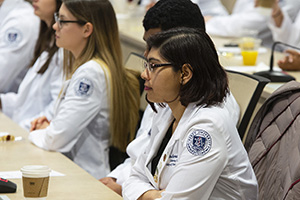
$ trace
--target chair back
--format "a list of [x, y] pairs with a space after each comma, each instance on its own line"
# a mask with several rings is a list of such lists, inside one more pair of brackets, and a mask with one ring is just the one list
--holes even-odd
[[[140, 73], [142, 73], [144, 69], [143, 65], [145, 60], [144, 56], [141, 55], [133, 52], [131, 52], [127, 59], [125, 63], [125, 68], [126, 68], [137, 71]], [[140, 108], [143, 112], [148, 104], [145, 99], [144, 85], [144, 81], [140, 76], [139, 80], [140, 84], [140, 93], [141, 95]]]
[[238, 124], [238, 131], [242, 141], [243, 140], [249, 123], [253, 114], [258, 101], [264, 88], [266, 84], [270, 82], [270, 80], [260, 76], [243, 73], [229, 70], [226, 70], [228, 77], [229, 84], [229, 88], [231, 92], [235, 98], [240, 108], [240, 118]]

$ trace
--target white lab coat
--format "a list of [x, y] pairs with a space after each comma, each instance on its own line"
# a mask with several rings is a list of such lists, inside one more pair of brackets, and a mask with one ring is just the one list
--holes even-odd
[[280, 41], [291, 45], [300, 47], [300, 9], [298, 13], [298, 14], [294, 22], [292, 20], [285, 11], [283, 11], [284, 17], [284, 19], [280, 27], [277, 27], [272, 19], [269, 24], [270, 29], [271, 29], [274, 41]]
[[[254, 7], [254, 0], [237, 0], [235, 4], [231, 15], [225, 16], [218, 16], [214, 17], [207, 22], [206, 23], [206, 30], [210, 35], [215, 36], [234, 37], [251, 36], [255, 36], [254, 32], [257, 31], [257, 37], [263, 40], [262, 43], [265, 46], [270, 47], [273, 43], [272, 35], [271, 31], [268, 26], [268, 23], [270, 16], [265, 16], [260, 13], [257, 8]], [[282, 9], [287, 11], [287, 12], [293, 20], [298, 12], [294, 12], [300, 7], [300, 0], [283, 0], [280, 4], [282, 5]]]
[[48, 52], [43, 52], [32, 67], [28, 71], [26, 75], [21, 83], [17, 93], [13, 93], [11, 92], [0, 95], [1, 100], [2, 104], [2, 110], [4, 114], [5, 114], [22, 127], [29, 130], [31, 125], [31, 121], [41, 116], [46, 116], [50, 121], [53, 116], [54, 105], [59, 93], [61, 89], [63, 77], [63, 49], [59, 49], [59, 51], [54, 54], [50, 63], [47, 70], [42, 74], [37, 73], [41, 68], [43, 64], [47, 61], [48, 56]]
[[63, 153], [93, 176], [98, 179], [106, 176], [110, 172], [108, 154], [109, 141], [110, 137], [109, 130], [109, 108], [110, 84], [105, 75], [105, 64], [100, 61], [91, 60], [82, 65], [76, 70], [71, 79], [65, 82], [60, 96], [55, 107], [54, 116], [49, 126], [45, 129], [33, 131], [29, 135], [29, 140], [37, 146], [46, 150], [58, 151]]
[[238, 134], [230, 109], [224, 105], [205, 108], [203, 107], [197, 107], [194, 103], [190, 103], [186, 109], [178, 125], [169, 142], [164, 150], [157, 166], [155, 177], [151, 173], [151, 162], [157, 151], [173, 119], [172, 113], [169, 108], [160, 111], [153, 121], [151, 132], [151, 141], [143, 154], [138, 159], [133, 167], [130, 177], [123, 185], [123, 198], [132, 200], [138, 198], [145, 192], [152, 189], [159, 190], [166, 189], [162, 194], [162, 199], [199, 199], [203, 200], [208, 199], [257, 199], [258, 190], [256, 178], [243, 145]]
[[29, 65], [33, 57], [33, 54], [37, 38], [38, 38], [40, 21], [38, 17], [34, 15], [34, 11], [32, 6], [29, 3], [22, 0], [5, 0], [0, 8], [0, 83], [0, 93], [12, 92], [16, 92], [22, 80], [25, 75]]
[[[116, 167], [112, 172], [108, 174], [108, 177], [112, 177], [115, 178], [117, 183], [121, 185], [129, 178], [130, 172], [132, 168], [138, 157], [143, 153], [145, 149], [148, 145], [150, 141], [151, 133], [152, 120], [154, 119], [157, 114], [152, 109], [148, 104], [145, 110], [143, 116], [139, 130], [138, 130], [136, 138], [128, 145], [126, 151], [129, 157], [121, 164]], [[225, 106], [230, 110], [231, 117], [237, 124], [239, 119], [240, 111], [239, 107], [233, 95], [228, 95]], [[156, 105], [156, 110], [164, 109]]]
[[[191, 0], [192, 2], [197, 4], [199, 7], [201, 11], [201, 12], [204, 16], [209, 15], [209, 16], [224, 15], [228, 15], [228, 11], [227, 10], [221, 2], [220, 0]], [[142, 0], [142, 5], [146, 6], [147, 5], [152, 1], [150, 0]]]

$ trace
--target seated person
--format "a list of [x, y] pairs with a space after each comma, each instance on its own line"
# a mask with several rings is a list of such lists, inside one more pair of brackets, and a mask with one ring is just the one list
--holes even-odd
[[30, 65], [30, 67], [20, 85], [17, 92], [11, 92], [0, 94], [0, 108], [4, 114], [5, 114], [22, 127], [27, 130], [29, 130], [31, 125], [31, 121], [38, 117], [45, 116], [50, 120], [52, 119], [53, 115], [54, 104], [57, 99], [62, 86], [63, 76], [62, 68], [63, 62], [63, 49], [58, 48], [55, 43], [55, 34], [52, 26], [55, 22], [54, 17], [54, 13], [57, 12], [61, 4], [61, 0], [41, 0], [33, 2], [35, 13], [40, 19], [40, 33], [35, 47], [34, 56]]
[[[292, 45], [300, 48], [300, 8], [299, 10], [296, 19], [293, 21], [287, 13], [286, 11], [281, 9], [278, 3], [278, 1], [275, 1], [272, 11], [272, 17], [269, 24], [270, 29], [271, 29], [274, 41], [278, 41]], [[284, 70], [300, 70], [300, 54], [298, 51], [291, 49], [287, 49], [286, 52], [288, 55], [283, 59], [278, 62], [279, 67], [283, 69]]]
[[[208, 19], [206, 22], [207, 33], [214, 36], [233, 37], [253, 36], [262, 39], [262, 45], [267, 47], [271, 47], [274, 41], [273, 40], [271, 31], [268, 26], [268, 22], [269, 16], [262, 15], [255, 7], [255, 0], [237, 0], [233, 8], [232, 14], [225, 16], [216, 16]], [[300, 1], [296, 0], [282, 0], [281, 3], [283, 9], [288, 13], [290, 17], [294, 18], [296, 15], [295, 9], [296, 11], [300, 6]]]
[[[205, 30], [204, 19], [198, 6], [197, 6], [189, 0], [161, 0], [148, 10], [144, 18], [143, 22], [144, 30], [145, 30], [144, 34], [143, 39], [146, 40], [152, 35], [163, 30], [167, 30], [171, 28], [180, 27], [182, 26], [196, 28], [200, 29]], [[152, 119], [155, 114], [149, 106], [145, 110], [143, 117], [140, 128], [138, 131], [136, 139], [129, 144], [127, 148], [127, 152], [129, 156], [124, 163], [119, 166], [104, 178], [99, 180], [116, 192], [121, 195], [122, 191], [122, 187], [121, 186], [124, 182], [129, 176], [132, 165], [135, 163], [136, 159], [143, 151], [149, 142], [151, 133], [150, 128], [151, 123]], [[237, 122], [239, 118], [239, 107], [232, 95], [230, 95], [227, 105], [231, 109], [232, 118]]]
[[231, 117], [231, 112], [225, 104], [229, 94], [226, 72], [219, 63], [217, 54], [213, 43], [209, 37], [204, 31], [188, 28], [176, 28], [153, 35], [147, 41], [147, 59], [144, 70], [141, 76], [145, 81], [145, 88], [150, 105], [157, 103], [162, 106], [166, 104], [165, 108], [160, 109], [152, 122], [150, 143], [142, 154], [138, 158], [133, 167], [130, 176], [123, 185], [123, 199], [129, 199], [199, 199], [238, 199], [242, 196], [248, 199], [257, 199], [258, 191], [257, 181], [246, 151], [240, 139], [235, 122]]
[[37, 118], [32, 124], [29, 140], [37, 146], [45, 150], [56, 151], [63, 153], [97, 179], [104, 177], [109, 173], [110, 169], [108, 157], [108, 148], [110, 144], [122, 150], [126, 148], [129, 139], [133, 140], [139, 116], [138, 110], [140, 97], [139, 92], [139, 83], [137, 77], [125, 69], [122, 63], [121, 49], [117, 24], [115, 13], [109, 0], [88, 1], [84, 0], [63, 0], [59, 12], [55, 18], [56, 22], [53, 26], [55, 33], [57, 46], [65, 48], [64, 73], [66, 79], [55, 107], [53, 120], [49, 121], [46, 117]]

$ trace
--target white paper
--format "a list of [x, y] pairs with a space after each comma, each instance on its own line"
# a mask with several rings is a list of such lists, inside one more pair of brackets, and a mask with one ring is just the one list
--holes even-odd
[[[0, 177], [6, 179], [18, 179], [22, 178], [22, 174], [21, 171], [0, 171]], [[51, 177], [58, 176], [64, 176], [66, 175], [59, 172], [52, 170], [51, 169], [50, 175]]]

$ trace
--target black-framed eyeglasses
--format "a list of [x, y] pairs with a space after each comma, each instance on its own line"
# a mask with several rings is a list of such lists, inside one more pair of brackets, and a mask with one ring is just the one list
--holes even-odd
[[59, 18], [59, 14], [58, 13], [54, 13], [54, 17], [55, 21], [58, 25], [59, 29], [61, 29], [63, 24], [66, 23], [76, 23], [80, 25], [85, 25], [87, 22], [79, 20], [62, 20]]
[[165, 66], [169, 66], [173, 64], [171, 63], [163, 63], [159, 64], [149, 63], [148, 61], [144, 61], [144, 68], [148, 70], [150, 72], [152, 72], [154, 68], [162, 67]]

